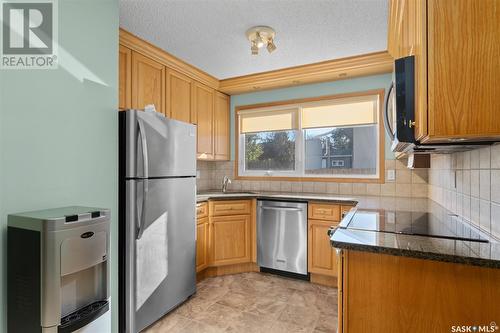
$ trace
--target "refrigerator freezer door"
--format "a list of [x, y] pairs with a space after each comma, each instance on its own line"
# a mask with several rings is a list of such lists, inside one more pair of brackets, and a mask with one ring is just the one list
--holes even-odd
[[[186, 299], [196, 291], [195, 254], [195, 178], [142, 179], [126, 181], [126, 211], [125, 274], [125, 304], [126, 332], [138, 332], [150, 325]], [[141, 223], [141, 216], [145, 217]]]
[[196, 126], [186, 123], [166, 118], [158, 114], [133, 110], [128, 110], [122, 115], [126, 118], [125, 135], [126, 145], [125, 178], [150, 178], [169, 177], [196, 176]]

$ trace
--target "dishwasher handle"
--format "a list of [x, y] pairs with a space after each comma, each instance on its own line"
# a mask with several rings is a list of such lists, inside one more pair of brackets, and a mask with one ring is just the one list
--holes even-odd
[[266, 210], [270, 210], [287, 211], [303, 211], [303, 209], [294, 207], [290, 207], [276, 206], [262, 206], [259, 208]]

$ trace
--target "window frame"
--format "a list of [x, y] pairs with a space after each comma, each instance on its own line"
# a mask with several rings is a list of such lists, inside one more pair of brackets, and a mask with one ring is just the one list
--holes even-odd
[[[235, 123], [235, 171], [235, 179], [242, 180], [259, 180], [282, 181], [339, 182], [382, 183], [385, 181], [385, 133], [383, 121], [383, 109], [385, 89], [376, 89], [365, 91], [331, 95], [266, 103], [239, 106], [235, 107], [235, 115], [234, 119]], [[377, 174], [368, 176], [351, 174], [330, 176], [324, 175], [306, 175], [304, 171], [305, 165], [303, 162], [305, 154], [304, 135], [300, 110], [301, 105], [306, 103], [354, 97], [373, 96], [378, 95], [378, 135]], [[261, 108], [268, 110], [276, 109], [277, 110], [295, 107], [299, 108], [298, 129], [293, 130], [296, 132], [296, 150], [295, 171], [252, 171], [244, 170], [245, 163], [244, 159], [245, 153], [245, 148], [244, 135], [240, 135], [239, 124], [240, 122], [238, 112], [246, 110], [257, 109]]]

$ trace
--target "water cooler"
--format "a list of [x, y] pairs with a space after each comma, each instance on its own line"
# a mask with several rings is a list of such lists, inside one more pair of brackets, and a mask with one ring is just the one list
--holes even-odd
[[7, 263], [8, 333], [21, 333], [39, 332], [43, 333], [90, 332], [106, 333], [111, 331], [109, 274], [110, 212], [106, 209], [75, 206], [9, 215], [8, 220]]

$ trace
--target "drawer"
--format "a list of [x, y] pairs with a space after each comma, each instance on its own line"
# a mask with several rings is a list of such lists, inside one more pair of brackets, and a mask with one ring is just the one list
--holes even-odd
[[208, 206], [207, 202], [203, 202], [201, 203], [197, 203], [196, 208], [196, 215], [197, 219], [198, 219], [209, 216], [208, 215]]
[[309, 203], [308, 208], [308, 218], [313, 219], [323, 220], [330, 221], [340, 221], [340, 214], [341, 206], [333, 204], [317, 203]]
[[251, 215], [251, 200], [222, 200], [220, 201], [210, 201], [210, 215], [213, 216], [242, 215]]

